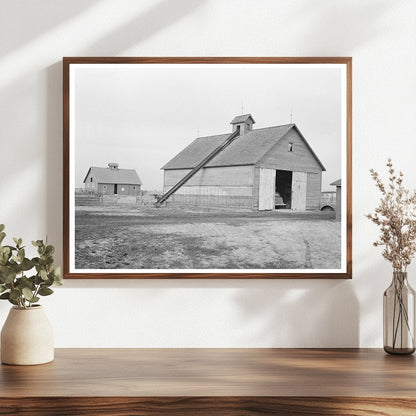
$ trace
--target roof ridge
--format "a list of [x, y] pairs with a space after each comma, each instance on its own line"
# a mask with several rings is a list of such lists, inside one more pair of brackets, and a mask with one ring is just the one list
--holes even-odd
[[224, 136], [228, 136], [232, 133], [222, 133], [220, 134], [216, 134], [208, 136], [200, 136], [195, 138], [194, 140], [200, 139], [213, 137]]
[[[112, 169], [108, 168], [110, 167], [94, 166], [89, 167], [92, 168], [105, 169], [112, 170]], [[136, 171], [136, 169], [132, 168], [118, 168], [113, 170], [118, 170], [118, 171], [123, 170], [132, 170]]]
[[[244, 135], [249, 134], [252, 132], [274, 128], [280, 127], [291, 126], [295, 126], [295, 123], [287, 123], [287, 124], [271, 126], [267, 127], [253, 129], [244, 134], [240, 136], [246, 136]], [[224, 133], [220, 134], [216, 134], [208, 136], [203, 136], [197, 137], [193, 140], [208, 138], [222, 136], [228, 136], [232, 133]]]
[[288, 124], [278, 125], [266, 127], [255, 129], [250, 130], [250, 132], [255, 131], [263, 130], [268, 129], [280, 127], [284, 127], [289, 126], [293, 127], [296, 124], [294, 123], [286, 123]]

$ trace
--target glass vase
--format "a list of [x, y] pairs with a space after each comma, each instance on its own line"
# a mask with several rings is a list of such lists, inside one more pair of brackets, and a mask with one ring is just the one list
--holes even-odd
[[415, 350], [415, 292], [407, 282], [407, 272], [394, 272], [391, 285], [385, 291], [383, 297], [384, 350], [388, 353], [393, 354], [412, 354]]

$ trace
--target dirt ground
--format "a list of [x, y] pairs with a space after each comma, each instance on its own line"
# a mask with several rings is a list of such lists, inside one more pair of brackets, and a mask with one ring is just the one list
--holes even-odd
[[334, 218], [334, 213], [314, 212], [289, 212], [281, 210], [273, 212], [229, 211], [168, 208], [120, 209], [77, 207], [75, 225], [75, 261], [77, 269], [264, 269], [331, 269], [340, 268], [341, 258], [341, 226]]

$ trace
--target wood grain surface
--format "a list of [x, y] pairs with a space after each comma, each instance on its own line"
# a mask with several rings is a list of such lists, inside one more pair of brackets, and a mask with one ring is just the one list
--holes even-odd
[[0, 414], [37, 415], [224, 415], [369, 415], [416, 415], [416, 364], [413, 356], [390, 356], [377, 349], [194, 349], [57, 349], [55, 362], [39, 366], [0, 366]]

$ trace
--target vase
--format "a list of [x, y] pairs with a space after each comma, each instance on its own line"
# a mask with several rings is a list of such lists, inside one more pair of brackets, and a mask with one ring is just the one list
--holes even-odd
[[54, 341], [53, 330], [51, 325], [42, 306], [38, 305], [24, 309], [20, 309], [16, 307], [11, 308], [8, 315], [1, 332], [1, 362], [5, 364], [18, 365], [30, 365], [43, 364], [54, 360]]
[[383, 297], [384, 350], [388, 353], [393, 354], [412, 354], [415, 350], [415, 292], [407, 282], [407, 272], [394, 272], [391, 285], [385, 291]]

